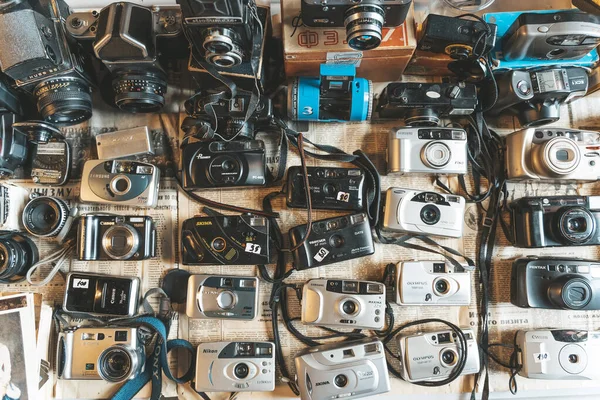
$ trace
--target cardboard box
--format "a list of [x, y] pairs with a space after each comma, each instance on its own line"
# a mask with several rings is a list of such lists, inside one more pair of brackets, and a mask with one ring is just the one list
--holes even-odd
[[405, 21], [401, 26], [393, 28], [383, 28], [382, 34], [383, 38], [381, 45], [375, 49], [367, 51], [358, 51], [349, 47], [346, 42], [346, 31], [344, 27], [336, 28], [316, 28], [305, 26], [294, 27], [293, 23], [297, 20], [300, 14], [301, 0], [285, 0], [281, 2], [282, 14], [282, 31], [284, 50], [285, 73], [288, 78], [295, 76], [319, 76], [319, 66], [323, 63], [334, 63], [355, 64], [357, 68], [357, 76], [377, 82], [381, 82], [399, 80], [409, 62], [416, 47], [414, 28], [414, 13], [412, 5]]

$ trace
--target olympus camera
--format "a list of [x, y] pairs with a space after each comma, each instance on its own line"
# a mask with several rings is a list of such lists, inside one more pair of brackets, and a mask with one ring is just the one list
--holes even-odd
[[387, 85], [379, 99], [377, 110], [381, 118], [404, 118], [406, 126], [426, 126], [435, 127], [440, 126], [440, 118], [469, 115], [473, 113], [478, 103], [477, 96], [477, 90], [474, 84], [468, 83], [429, 83], [395, 82]]
[[600, 244], [600, 236], [597, 231], [600, 223], [600, 196], [549, 196], [547, 197], [526, 197], [518, 199], [510, 204], [510, 210], [512, 229], [515, 247], [531, 248], [569, 246], [595, 245]]
[[435, 261], [409, 261], [396, 264], [395, 285], [395, 303], [402, 305], [469, 305], [471, 301], [471, 276], [470, 272], [461, 267], [454, 266], [450, 263]]
[[259, 280], [255, 277], [246, 277], [211, 275], [191, 275], [188, 280], [186, 313], [189, 318], [212, 319], [252, 320], [256, 317], [258, 308], [258, 300]]
[[389, 134], [386, 152], [388, 173], [425, 173], [448, 174], [467, 174], [467, 134], [465, 130], [454, 128], [407, 128], [392, 129]]
[[[351, 210], [358, 211], [364, 208], [363, 192], [365, 177], [362, 169], [354, 168], [314, 167], [307, 167], [310, 194], [311, 198], [311, 208], [316, 209], [341, 210]], [[307, 203], [303, 171], [301, 166], [293, 166], [288, 169], [287, 178], [286, 203], [288, 207], [297, 208], [307, 208]]]
[[386, 193], [381, 229], [394, 232], [403, 232], [452, 237], [461, 237], [463, 232], [463, 222], [465, 210], [465, 199], [461, 196], [409, 189], [399, 188], [389, 188]]
[[[373, 254], [375, 250], [371, 233], [371, 229], [366, 213], [359, 213], [351, 215], [326, 219], [313, 222], [311, 231], [301, 247], [293, 251], [294, 265], [297, 270], [302, 270], [353, 259]], [[296, 247], [305, 238], [307, 225], [303, 224], [289, 230], [289, 239], [292, 247]]]
[[409, 382], [433, 382], [445, 380], [459, 362], [461, 352], [466, 351], [466, 363], [460, 375], [475, 374], [479, 372], [480, 362], [477, 342], [473, 330], [463, 330], [467, 344], [467, 348], [463, 349], [454, 332], [450, 330], [425, 332], [414, 334], [401, 334], [397, 336], [399, 352], [400, 372], [402, 379]]
[[188, 219], [183, 222], [181, 234], [182, 248], [182, 261], [184, 265], [258, 265], [270, 263], [269, 229], [269, 222], [267, 218], [250, 214], [228, 216], [220, 215], [202, 217], [198, 216]]
[[82, 175], [80, 198], [82, 202], [105, 204], [129, 205], [139, 207], [153, 207], [157, 206], [160, 177], [160, 170], [152, 164], [128, 160], [87, 160], [84, 165]]
[[195, 390], [201, 392], [242, 392], [249, 391], [256, 392], [273, 391], [275, 387], [275, 373], [276, 369], [274, 344], [269, 342], [211, 342], [200, 344], [197, 349]]
[[143, 372], [146, 359], [144, 345], [140, 339], [138, 329], [125, 327], [97, 327], [95, 328], [77, 328], [60, 333], [57, 348], [57, 372], [59, 379], [72, 380], [102, 380], [112, 383], [117, 383], [133, 379]]
[[405, 20], [413, 0], [331, 0], [324, 2], [320, 0], [302, 0], [301, 5], [302, 20], [305, 25], [312, 27], [346, 27], [346, 41], [352, 49], [363, 51], [376, 48], [382, 43], [382, 27], [399, 27]]
[[382, 330], [384, 326], [386, 301], [385, 285], [378, 282], [351, 280], [339, 280], [313, 279], [303, 284], [301, 320], [303, 324], [331, 327], [345, 327], [357, 329], [365, 329]]
[[297, 382], [301, 400], [320, 399], [353, 399], [385, 393], [390, 390], [390, 384], [384, 347], [383, 343], [376, 338], [366, 338], [360, 340], [331, 343], [305, 349], [298, 353], [295, 359]]
[[12, 283], [24, 280], [28, 270], [39, 261], [39, 255], [37, 247], [31, 239], [21, 233], [6, 231], [0, 231], [0, 283]]
[[85, 215], [79, 218], [77, 248], [78, 259], [84, 261], [112, 261], [117, 260], [121, 261], [128, 260], [134, 261], [143, 260], [156, 256], [156, 231], [152, 217], [147, 216], [89, 215]]
[[518, 331], [516, 337], [516, 345], [518, 349], [517, 362], [521, 366], [518, 374], [526, 378], [556, 380], [595, 380], [600, 379], [600, 333], [596, 332], [574, 329], [541, 329], [529, 331]]
[[35, 196], [25, 206], [22, 213], [22, 222], [24, 227], [27, 232], [36, 237], [57, 238], [60, 243], [70, 231], [73, 224], [77, 209], [72, 210], [65, 201], [59, 198], [46, 196]]

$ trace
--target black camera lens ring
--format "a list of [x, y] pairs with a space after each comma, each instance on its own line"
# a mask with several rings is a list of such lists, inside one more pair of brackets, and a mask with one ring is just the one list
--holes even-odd
[[167, 82], [166, 77], [163, 73], [156, 71], [130, 71], [124, 70], [115, 72], [112, 82], [112, 86], [114, 94], [114, 102], [117, 107], [123, 111], [134, 113], [152, 113], [160, 111], [165, 105], [165, 95], [167, 91]]
[[593, 294], [593, 289], [587, 280], [577, 275], [566, 275], [554, 280], [548, 287], [547, 291], [547, 295], [551, 302], [561, 309], [578, 310], [584, 309], [591, 302]]
[[56, 124], [71, 125], [80, 123], [90, 119], [92, 115], [92, 105], [91, 90], [89, 84], [81, 78], [72, 76], [60, 76], [45, 80], [36, 86], [33, 92], [33, 96], [37, 101], [37, 108], [45, 121]]
[[23, 225], [26, 231], [32, 235], [38, 237], [57, 237], [66, 224], [69, 216], [69, 208], [65, 201], [58, 198], [46, 196], [38, 196], [29, 201], [23, 209], [22, 220]]
[[36, 245], [31, 239], [24, 235], [17, 232], [4, 231], [0, 231], [0, 249], [4, 249], [0, 253], [0, 283], [17, 283], [23, 281], [27, 272], [39, 259], [39, 253]]
[[[557, 239], [567, 245], [580, 245], [586, 243], [592, 239], [596, 231], [596, 221], [594, 216], [587, 208], [579, 207], [563, 207], [557, 211], [553, 219], [553, 231], [556, 232]], [[574, 228], [573, 220], [577, 218], [577, 228]], [[584, 230], [581, 230], [582, 225]]]
[[435, 225], [440, 221], [441, 217], [441, 212], [439, 208], [433, 204], [427, 204], [420, 210], [420, 217], [423, 222], [428, 225]]

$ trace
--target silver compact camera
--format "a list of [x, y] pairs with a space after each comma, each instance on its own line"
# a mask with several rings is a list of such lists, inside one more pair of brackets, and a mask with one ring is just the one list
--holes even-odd
[[191, 275], [188, 280], [186, 313], [189, 318], [210, 319], [228, 319], [253, 320], [256, 316], [258, 308], [258, 293], [259, 279], [254, 277], [219, 276], [215, 275]]
[[383, 343], [376, 338], [366, 338], [357, 341], [333, 343], [308, 348], [298, 353], [295, 359], [297, 381], [301, 400], [324, 399], [353, 399], [385, 393], [390, 390], [390, 384], [387, 365]]
[[[415, 334], [401, 334], [397, 337], [399, 352], [399, 359], [401, 366], [400, 373], [403, 380], [410, 382], [418, 382], [425, 381], [434, 382], [446, 379], [458, 363], [459, 359], [460, 345], [453, 330], [423, 332]], [[467, 359], [461, 375], [476, 374], [480, 368], [478, 347], [473, 330], [463, 330], [467, 343]]]
[[58, 378], [69, 380], [104, 380], [108, 382], [116, 383], [136, 378], [143, 370], [146, 359], [143, 343], [139, 340], [137, 328], [125, 327], [101, 327], [96, 328], [79, 328], [59, 333], [57, 353]]
[[518, 374], [526, 378], [556, 380], [595, 380], [600, 379], [600, 332], [596, 332], [574, 329], [541, 329], [543, 330], [519, 331], [516, 337], [516, 344], [518, 349], [517, 361], [521, 368]]
[[153, 207], [157, 206], [160, 176], [160, 170], [154, 165], [137, 161], [123, 160], [90, 160], [85, 162], [83, 169], [80, 196], [82, 202], [108, 204], [129, 205], [139, 207]]
[[467, 135], [464, 129], [437, 127], [433, 128], [405, 127], [404, 128], [394, 129], [389, 133], [387, 151], [387, 173], [424, 173], [447, 174], [467, 174]]
[[469, 305], [471, 301], [471, 273], [463, 268], [456, 267], [449, 263], [437, 261], [413, 261], [409, 262], [401, 262], [396, 265], [396, 303], [403, 305]]
[[463, 224], [465, 209], [465, 199], [461, 196], [401, 188], [389, 188], [386, 193], [381, 229], [394, 232], [404, 232], [451, 237], [461, 237], [463, 233]]
[[597, 181], [600, 177], [600, 154], [597, 149], [600, 144], [600, 132], [561, 128], [529, 128], [512, 133], [506, 137], [506, 167], [508, 179], [513, 180], [561, 180], [584, 181]]
[[238, 392], [249, 391], [256, 392], [273, 391], [275, 387], [275, 372], [276, 368], [275, 357], [275, 347], [273, 343], [267, 342], [211, 342], [200, 344], [197, 349], [195, 389], [200, 392]]
[[314, 279], [305, 283], [303, 287], [301, 320], [303, 324], [333, 327], [344, 327], [380, 330], [384, 328], [386, 302], [385, 285], [378, 282], [351, 280], [340, 280]]

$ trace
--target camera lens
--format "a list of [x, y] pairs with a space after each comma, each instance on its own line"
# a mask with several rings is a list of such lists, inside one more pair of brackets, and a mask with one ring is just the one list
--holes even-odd
[[556, 137], [544, 143], [544, 145], [536, 148], [536, 154], [532, 155], [533, 166], [536, 170], [547, 171], [552, 174], [561, 176], [569, 174], [574, 172], [581, 162], [582, 158], [581, 152], [575, 142], [571, 139], [562, 136]]
[[226, 243], [224, 239], [220, 237], [216, 238], [212, 241], [211, 246], [215, 251], [219, 252], [225, 249]]
[[242, 178], [244, 165], [239, 158], [231, 153], [231, 155], [220, 155], [215, 157], [211, 160], [207, 170], [200, 172], [202, 175], [202, 179], [207, 175], [214, 185], [225, 185], [232, 186], [239, 182]]
[[382, 29], [384, 22], [385, 13], [383, 8], [374, 4], [364, 4], [355, 6], [348, 9], [345, 14], [344, 24], [345, 24], [348, 46], [356, 50], [370, 50], [379, 46], [382, 39]]
[[442, 363], [446, 366], [452, 366], [457, 363], [458, 356], [455, 350], [447, 349], [442, 352], [441, 359]]
[[247, 364], [245, 363], [238, 363], [234, 368], [234, 374], [238, 379], [242, 379], [246, 378], [249, 374], [250, 370]]
[[564, 309], [580, 310], [586, 307], [592, 299], [592, 288], [586, 279], [585, 279], [568, 274], [552, 281], [548, 287], [548, 298], [558, 307]]
[[91, 118], [92, 114], [92, 102], [89, 84], [81, 78], [75, 77], [64, 76], [46, 80], [41, 83], [34, 89], [33, 94], [37, 101], [37, 109], [46, 121], [57, 124], [77, 124], [85, 121]]
[[330, 246], [335, 247], [333, 248], [338, 248], [343, 246], [345, 242], [344, 238], [340, 235], [334, 235], [330, 237], [329, 242]]
[[568, 357], [568, 361], [571, 363], [576, 363], [580, 360], [579, 359], [578, 355], [574, 354], [570, 354]]
[[433, 141], [423, 147], [421, 152], [421, 156], [423, 163], [431, 168], [437, 169], [445, 167], [450, 161], [451, 155], [452, 154], [450, 148], [445, 144], [441, 142]]
[[233, 30], [226, 28], [219, 28], [211, 27], [203, 32], [203, 46], [205, 50], [205, 56], [206, 61], [220, 68], [231, 68], [242, 63], [244, 54], [240, 42], [239, 35]]
[[164, 94], [167, 92], [167, 84], [165, 75], [159, 72], [121, 72], [116, 73], [112, 83], [115, 96], [115, 105], [122, 110], [133, 113], [144, 113], [157, 112], [164, 106], [165, 102]]
[[435, 281], [434, 287], [437, 294], [443, 295], [448, 293], [449, 292], [450, 286], [449, 282], [445, 279], [439, 279]]
[[69, 209], [66, 203], [61, 199], [50, 197], [42, 196], [33, 199], [26, 205], [23, 211], [22, 220], [25, 229], [31, 234], [38, 237], [53, 237], [57, 236], [66, 224], [69, 213]]
[[355, 301], [351, 300], [346, 300], [342, 305], [342, 310], [345, 314], [350, 315], [351, 315], [355, 314], [358, 309], [358, 306]]
[[106, 381], [115, 383], [124, 381], [131, 375], [134, 370], [134, 364], [137, 357], [133, 357], [130, 351], [126, 348], [122, 346], [113, 346], [103, 351], [100, 356], [98, 362], [98, 372], [101, 378]]
[[23, 280], [27, 271], [39, 260], [39, 254], [36, 246], [30, 239], [18, 233], [4, 231], [0, 231], [0, 282], [3, 283], [17, 282]]
[[430, 127], [438, 127], [440, 123], [440, 118], [437, 111], [428, 107], [423, 108], [416, 108], [408, 109], [404, 121], [407, 126]]
[[334, 384], [338, 387], [344, 387], [347, 385], [348, 381], [348, 377], [342, 374], [338, 374], [340, 375], [335, 376], [334, 380]]
[[136, 230], [132, 227], [126, 224], [116, 224], [107, 229], [102, 236], [102, 247], [108, 256], [114, 259], [121, 260], [125, 260], [129, 259], [137, 252], [139, 245], [139, 236]]
[[557, 212], [554, 219], [554, 229], [551, 231], [556, 232], [557, 238], [565, 244], [582, 244], [587, 242], [594, 236], [596, 229], [595, 218], [588, 209], [580, 207], [565, 207]]
[[421, 220], [425, 223], [429, 225], [433, 225], [439, 222], [441, 217], [441, 213], [438, 207], [432, 204], [428, 204], [422, 208], [420, 214]]

